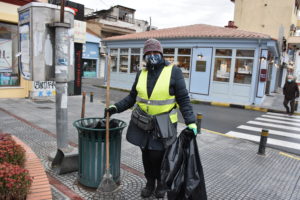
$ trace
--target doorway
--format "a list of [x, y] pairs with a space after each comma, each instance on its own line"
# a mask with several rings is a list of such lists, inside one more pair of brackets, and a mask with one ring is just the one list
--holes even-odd
[[192, 61], [192, 65], [190, 79], [190, 88], [189, 86], [190, 93], [192, 93], [204, 95], [209, 95], [211, 67], [212, 57], [212, 48], [193, 48]]

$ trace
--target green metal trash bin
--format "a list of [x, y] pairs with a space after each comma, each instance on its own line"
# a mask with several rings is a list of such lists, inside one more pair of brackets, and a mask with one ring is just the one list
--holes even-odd
[[[88, 187], [97, 188], [101, 181], [105, 171], [106, 151], [106, 136], [106, 129], [97, 128], [93, 128], [101, 119], [105, 123], [105, 119], [101, 118], [83, 118], [76, 121], [72, 124], [78, 129], [79, 151], [79, 165], [78, 176], [79, 182], [83, 185]], [[109, 124], [113, 123], [115, 125], [110, 128], [110, 168], [113, 178], [116, 183], [120, 183], [120, 168], [121, 146], [122, 130], [127, 126], [125, 122], [117, 119], [111, 119]]]

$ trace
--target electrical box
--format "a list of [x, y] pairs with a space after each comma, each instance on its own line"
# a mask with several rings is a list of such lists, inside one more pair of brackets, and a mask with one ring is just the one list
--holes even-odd
[[[44, 3], [33, 2], [23, 6], [18, 9], [19, 17], [19, 53], [15, 56], [19, 56], [19, 67], [21, 74], [25, 79], [33, 81], [50, 81], [55, 79], [55, 59], [54, 57], [55, 53], [55, 29], [50, 25], [53, 23], [60, 22], [60, 6]], [[65, 8], [64, 17], [64, 22], [70, 24], [69, 34], [65, 39], [70, 41], [69, 45], [66, 47], [69, 55], [70, 61], [68, 67], [68, 81], [74, 81], [74, 41], [73, 37], [74, 17], [74, 11], [69, 8]]]

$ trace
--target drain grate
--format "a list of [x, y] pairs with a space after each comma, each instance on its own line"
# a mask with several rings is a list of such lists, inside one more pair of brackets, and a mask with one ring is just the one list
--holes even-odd
[[36, 107], [39, 109], [53, 109], [50, 107]]
[[33, 100], [34, 103], [39, 104], [53, 103], [55, 102], [51, 100]]

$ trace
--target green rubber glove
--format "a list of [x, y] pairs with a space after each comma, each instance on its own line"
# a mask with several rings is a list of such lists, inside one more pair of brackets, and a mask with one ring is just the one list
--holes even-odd
[[196, 136], [198, 132], [197, 131], [197, 125], [195, 123], [191, 123], [193, 124], [189, 124], [187, 127], [192, 130], [193, 130], [193, 131]]
[[106, 107], [104, 111], [105, 115], [104, 113], [104, 119], [107, 115], [108, 112], [110, 117], [112, 115], [116, 113], [117, 113], [117, 107], [114, 105], [110, 105], [108, 109]]

